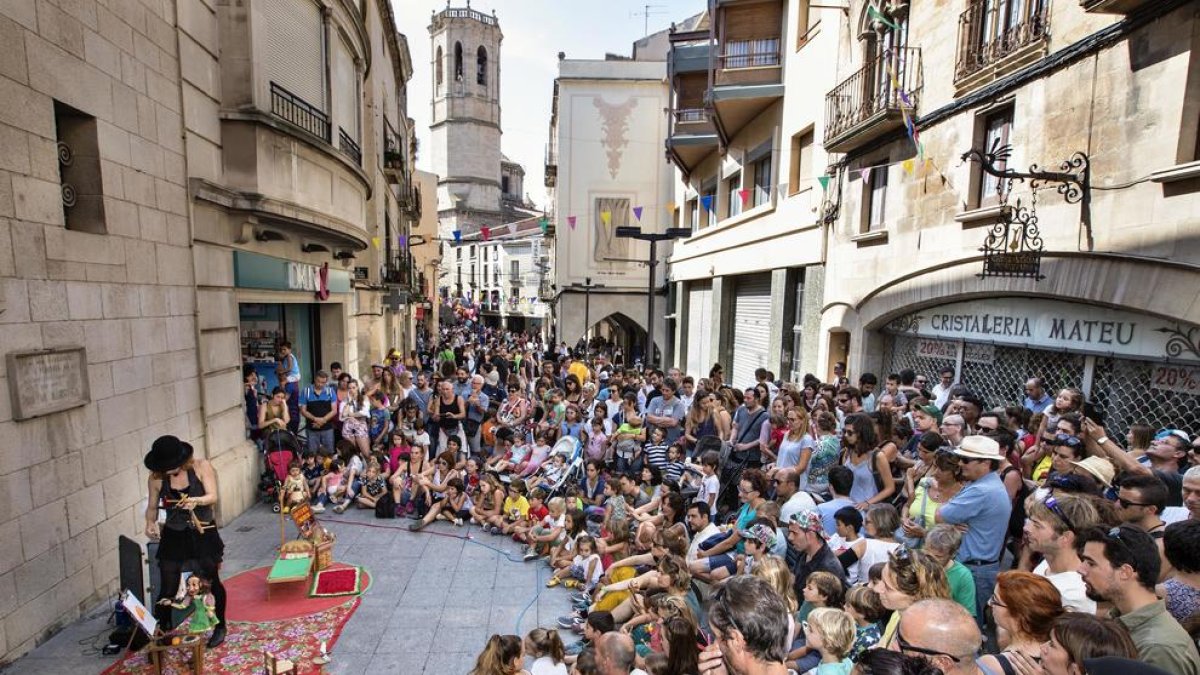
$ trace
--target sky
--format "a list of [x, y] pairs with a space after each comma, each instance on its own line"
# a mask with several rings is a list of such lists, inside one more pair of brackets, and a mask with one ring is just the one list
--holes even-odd
[[[501, 45], [501, 93], [502, 153], [525, 167], [525, 191], [539, 207], [549, 205], [543, 183], [545, 146], [547, 142], [553, 82], [557, 74], [557, 55], [561, 50], [570, 59], [600, 59], [608, 52], [630, 56], [633, 42], [644, 36], [646, 5], [650, 0], [510, 0], [472, 1], [471, 8], [491, 15], [494, 9], [504, 36]], [[415, 121], [421, 149], [417, 161], [419, 169], [430, 170], [429, 157], [432, 75], [428, 27], [432, 12], [446, 8], [446, 0], [392, 0], [399, 31], [407, 36], [415, 72], [409, 84], [408, 113]], [[653, 0], [649, 7], [648, 32], [652, 34], [705, 9], [706, 0]], [[454, 0], [453, 7], [464, 7], [467, 0]]]

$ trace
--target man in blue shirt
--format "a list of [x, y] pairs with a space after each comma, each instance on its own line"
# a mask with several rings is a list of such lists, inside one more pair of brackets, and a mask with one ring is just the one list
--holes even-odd
[[328, 372], [321, 370], [316, 373], [313, 384], [303, 389], [300, 394], [299, 401], [300, 414], [307, 420], [307, 448], [309, 453], [319, 453], [326, 457], [335, 455], [333, 420], [338, 416], [336, 388], [328, 386]]
[[817, 510], [821, 517], [826, 532], [836, 532], [836, 524], [834, 515], [837, 511], [846, 506], [855, 506], [855, 502], [849, 498], [849, 493], [853, 484], [854, 477], [852, 469], [841, 465], [835, 465], [828, 470], [828, 483], [830, 491], [830, 498], [826, 501], [817, 505]]
[[954, 453], [960, 460], [960, 475], [969, 483], [937, 512], [936, 521], [966, 526], [962, 544], [957, 555], [959, 561], [970, 570], [975, 581], [977, 620], [983, 622], [986, 616], [986, 603], [991, 597], [995, 585], [1012, 506], [1012, 502], [998, 472], [1002, 457], [999, 444], [991, 438], [976, 435], [965, 437]]
[[683, 421], [687, 414], [687, 410], [683, 403], [676, 395], [677, 385], [675, 380], [668, 378], [663, 381], [661, 388], [661, 396], [655, 398], [647, 404], [646, 415], [646, 420], [651, 426], [663, 429], [666, 435], [665, 441], [667, 445], [673, 444], [679, 437], [683, 429]]
[[1026, 394], [1023, 400], [1023, 407], [1033, 413], [1038, 413], [1042, 412], [1054, 402], [1054, 398], [1047, 392], [1044, 381], [1039, 377], [1034, 377], [1027, 381], [1024, 388]]

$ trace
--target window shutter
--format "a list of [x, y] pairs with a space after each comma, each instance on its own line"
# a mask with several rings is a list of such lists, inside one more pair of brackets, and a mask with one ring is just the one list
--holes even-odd
[[309, 0], [265, 0], [262, 4], [266, 28], [266, 52], [264, 60], [268, 76], [273, 81], [317, 108], [326, 110], [324, 58], [324, 28], [321, 12], [317, 5]]
[[334, 42], [333, 59], [333, 88], [336, 123], [355, 141], [359, 140], [358, 101], [357, 75], [350, 49], [340, 37]]

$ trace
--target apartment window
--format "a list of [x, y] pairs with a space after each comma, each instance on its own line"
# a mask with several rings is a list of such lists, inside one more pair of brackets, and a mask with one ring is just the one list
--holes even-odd
[[470, 271], [469, 282], [473, 290], [477, 285], [476, 266], [473, 261], [470, 266]]
[[796, 28], [796, 33], [797, 37], [796, 48], [798, 50], [808, 43], [815, 33], [820, 21], [818, 17], [819, 13], [815, 11], [811, 4], [810, 0], [800, 0], [797, 17]]
[[510, 283], [515, 284], [519, 284], [521, 275], [520, 268], [520, 260], [512, 260], [510, 263]]
[[480, 46], [477, 51], [477, 84], [482, 85], [487, 85], [487, 74], [488, 56], [485, 47]]
[[[715, 214], [716, 204], [716, 187], [714, 178], [714, 183], [706, 187], [700, 197], [701, 213], [701, 227], [705, 227], [716, 222]], [[709, 208], [704, 208], [705, 200], [709, 204]]]
[[753, 181], [754, 188], [753, 189], [752, 200], [755, 207], [769, 203], [771, 199], [772, 173], [772, 155], [769, 154], [757, 160], [753, 165], [754, 176]]
[[469, 254], [469, 258], [473, 261], [476, 257], [476, 245], [472, 244], [471, 246], [470, 244]]
[[102, 185], [96, 121], [94, 117], [55, 100], [54, 107], [62, 202], [66, 229], [101, 234], [107, 233]]
[[[866, 226], [863, 230], [870, 232], [884, 229], [886, 218], [886, 201], [888, 181], [888, 170], [886, 166], [880, 166], [870, 172], [868, 183], [865, 190], [866, 200], [865, 208], [866, 220]], [[887, 164], [886, 158], [881, 164]]]
[[742, 211], [742, 199], [739, 193], [741, 189], [741, 172], [739, 171], [728, 178], [726, 183], [727, 207], [727, 217], [733, 217], [739, 215]]
[[813, 166], [813, 154], [814, 132], [810, 130], [793, 135], [791, 146], [791, 159], [789, 177], [789, 194], [795, 194], [804, 189], [808, 189], [811, 185]]
[[[1009, 144], [1013, 120], [1013, 110], [1010, 106], [1002, 110], [993, 112], [984, 117], [982, 130], [983, 136], [983, 142], [982, 147], [989, 152], [994, 148]], [[976, 204], [981, 207], [997, 204], [999, 200], [999, 179], [982, 171], [976, 162], [974, 170], [978, 173], [977, 183], [979, 188], [976, 198]], [[998, 162], [997, 169], [1006, 169], [1006, 162]]]
[[700, 213], [700, 201], [698, 197], [687, 201], [687, 207], [689, 215], [689, 221], [688, 225], [694, 230], [701, 228]]

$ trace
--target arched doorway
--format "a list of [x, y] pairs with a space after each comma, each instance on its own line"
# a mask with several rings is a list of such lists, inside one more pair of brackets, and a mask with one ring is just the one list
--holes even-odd
[[637, 360], [644, 360], [643, 356], [647, 337], [646, 329], [622, 312], [614, 312], [594, 323], [590, 328], [591, 348], [610, 352], [619, 347], [623, 356], [623, 362], [627, 365], [631, 365]]

